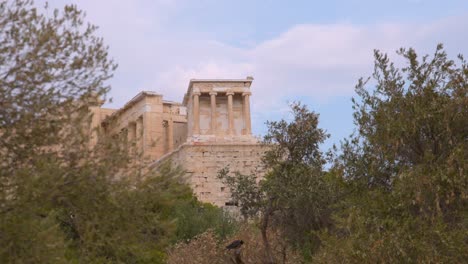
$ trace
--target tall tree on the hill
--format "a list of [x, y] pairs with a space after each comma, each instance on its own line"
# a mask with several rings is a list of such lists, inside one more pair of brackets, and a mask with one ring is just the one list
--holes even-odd
[[[116, 65], [109, 57], [107, 48], [96, 34], [96, 27], [85, 24], [83, 12], [73, 5], [66, 6], [61, 10], [39, 9], [29, 0], [0, 0], [0, 263], [163, 263], [165, 246], [179, 239], [188, 239], [211, 227], [218, 227], [219, 233], [227, 232], [222, 214], [218, 208], [203, 206], [197, 202], [188, 186], [180, 183], [180, 171], [164, 167], [159, 174], [140, 169], [140, 164], [129, 156], [118, 140], [101, 137], [99, 143], [93, 147], [90, 143], [90, 107], [95, 107], [97, 102], [109, 89], [106, 81], [111, 77]], [[196, 220], [187, 224], [189, 216]], [[138, 180], [143, 173], [148, 177]]]
[[314, 233], [329, 224], [329, 207], [332, 197], [329, 186], [325, 180], [323, 169], [325, 161], [319, 146], [328, 136], [324, 131], [318, 127], [318, 114], [310, 111], [303, 105], [293, 103], [292, 107], [293, 121], [282, 120], [267, 123], [268, 132], [264, 139], [266, 150], [263, 160], [263, 165], [267, 171], [264, 179], [257, 183], [255, 175], [230, 175], [227, 171], [223, 171], [220, 175], [231, 188], [233, 198], [239, 203], [241, 212], [247, 216], [254, 216], [260, 214], [260, 228], [267, 257], [267, 263], [275, 262], [272, 257], [268, 235], [268, 231], [272, 229], [280, 232], [285, 239], [284, 243], [297, 247], [309, 248], [308, 253], [315, 250], [319, 243]]
[[440, 44], [432, 57], [427, 56], [419, 57], [413, 49], [401, 49], [397, 52], [406, 60], [406, 65], [400, 69], [391, 63], [387, 55], [375, 50], [375, 70], [373, 76], [375, 88], [367, 89], [367, 80], [361, 79], [355, 89], [359, 97], [354, 101], [354, 118], [357, 125], [357, 134], [343, 144], [343, 153], [337, 161], [334, 171], [343, 174], [349, 196], [344, 202], [340, 218], [342, 229], [325, 251], [325, 261], [413, 262], [461, 262], [468, 257], [467, 227], [468, 151], [468, 65], [460, 54], [458, 64], [448, 58]]
[[[37, 9], [31, 0], [2, 0], [0, 4], [0, 153], [0, 191], [1, 245], [0, 258], [4, 261], [47, 263], [64, 261], [63, 257], [68, 237], [61, 232], [57, 219], [76, 217], [72, 211], [79, 207], [78, 200], [71, 197], [94, 185], [96, 197], [91, 199], [99, 199], [103, 186], [102, 178], [93, 177], [93, 185], [84, 175], [90, 176], [89, 170], [92, 166], [89, 158], [91, 154], [87, 144], [88, 136], [89, 107], [108, 91], [108, 87], [105, 83], [111, 76], [116, 65], [108, 56], [107, 48], [101, 39], [95, 36], [96, 26], [85, 25], [83, 12], [72, 6], [66, 6], [63, 10]], [[64, 216], [58, 209], [59, 204], [66, 211]], [[71, 224], [71, 220], [63, 220], [60, 224]], [[72, 227], [70, 236], [78, 235]], [[99, 174], [98, 166], [94, 166], [95, 173]], [[95, 158], [95, 165], [101, 159]], [[89, 197], [83, 197], [82, 202]]]
[[[73, 6], [66, 6], [62, 11], [46, 9], [48, 16], [36, 9], [30, 0], [0, 1], [0, 124], [2, 131], [0, 135], [0, 148], [4, 156], [3, 168], [31, 164], [27, 154], [40, 152], [49, 153], [60, 150], [43, 147], [57, 144], [69, 134], [79, 129], [79, 122], [88, 117], [87, 107], [107, 92], [109, 88], [105, 82], [111, 77], [116, 65], [108, 56], [108, 51], [101, 38], [95, 36], [96, 26], [85, 25], [83, 12]], [[77, 125], [76, 129], [69, 131], [63, 129], [65, 123]]]

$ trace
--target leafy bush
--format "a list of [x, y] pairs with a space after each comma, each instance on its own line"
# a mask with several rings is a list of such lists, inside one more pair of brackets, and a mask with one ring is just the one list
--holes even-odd
[[331, 173], [342, 178], [341, 191], [345, 195], [336, 206], [335, 217], [336, 228], [322, 234], [323, 247], [314, 260], [324, 263], [336, 262], [359, 263], [389, 262], [394, 263], [462, 263], [468, 258], [467, 186], [468, 114], [468, 65], [460, 54], [459, 65], [448, 58], [440, 44], [433, 57], [425, 56], [420, 59], [413, 49], [401, 49], [398, 53], [406, 59], [407, 65], [399, 70], [386, 55], [376, 51], [374, 78], [376, 82], [376, 89], [366, 89], [367, 81], [361, 79], [356, 88], [359, 99], [354, 101], [354, 116], [358, 132], [343, 144], [341, 154], [336, 161]]

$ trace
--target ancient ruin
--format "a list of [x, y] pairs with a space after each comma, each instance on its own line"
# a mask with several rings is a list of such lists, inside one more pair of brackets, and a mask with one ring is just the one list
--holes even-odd
[[[100, 127], [102, 133], [109, 135], [122, 135], [135, 142], [137, 150], [153, 161], [150, 169], [155, 169], [165, 161], [170, 161], [175, 165], [181, 165], [187, 173], [187, 178], [199, 200], [212, 203], [218, 206], [231, 206], [229, 189], [217, 178], [218, 170], [227, 167], [232, 171], [238, 171], [242, 173], [261, 173], [260, 162], [263, 147], [252, 134], [251, 127], [250, 100], [251, 93], [250, 88], [254, 78], [248, 77], [244, 79], [191, 79], [182, 103], [167, 101], [163, 100], [163, 96], [154, 92], [141, 92], [120, 109], [112, 109], [97, 107], [92, 108], [93, 116], [93, 126]], [[97, 134], [93, 140], [97, 141]]]

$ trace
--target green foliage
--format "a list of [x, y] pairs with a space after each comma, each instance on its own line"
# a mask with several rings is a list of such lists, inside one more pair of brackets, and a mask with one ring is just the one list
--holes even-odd
[[[19, 166], [24, 161], [30, 159], [27, 154], [39, 151], [46, 151], [43, 147], [57, 144], [58, 134], [64, 139], [71, 134], [69, 139], [84, 140], [76, 136], [76, 131], [63, 130], [64, 124], [76, 124], [89, 117], [87, 106], [95, 102], [98, 96], [104, 95], [109, 89], [104, 82], [111, 77], [116, 65], [108, 56], [108, 52], [101, 39], [95, 36], [96, 27], [83, 22], [84, 14], [74, 6], [65, 6], [62, 11], [54, 10], [48, 17], [35, 8], [31, 0], [2, 0], [0, 4], [0, 98], [2, 98], [0, 110], [0, 123], [2, 130], [0, 144], [0, 149], [9, 149], [3, 152], [3, 157], [9, 165]], [[52, 151], [48, 148], [47, 153]]]
[[231, 191], [231, 195], [232, 199], [239, 207], [241, 213], [244, 218], [251, 218], [257, 216], [265, 202], [265, 193], [261, 190], [261, 186], [257, 182], [257, 175], [245, 175], [238, 172], [230, 173], [229, 168], [225, 168], [219, 171], [219, 178], [223, 180], [229, 187]]
[[[468, 259], [468, 215], [467, 204], [468, 176], [468, 63], [459, 55], [459, 65], [448, 59], [440, 44], [432, 57], [419, 58], [413, 49], [398, 51], [408, 64], [399, 70], [383, 53], [375, 51], [374, 89], [368, 89], [368, 80], [361, 79], [356, 87], [358, 98], [353, 100], [357, 133], [343, 143], [341, 151], [329, 172], [323, 172], [324, 157], [318, 146], [329, 136], [318, 125], [318, 115], [299, 104], [292, 104], [294, 119], [290, 121], [269, 122], [265, 143], [267, 150], [263, 159], [266, 175], [260, 182], [256, 175], [244, 175], [224, 169], [219, 175], [231, 188], [233, 199], [238, 202], [242, 215], [258, 220], [259, 233], [248, 231], [251, 256], [250, 263], [299, 260], [291, 249], [300, 250], [306, 259], [324, 263], [428, 262], [445, 263], [461, 263]], [[174, 243], [190, 241], [180, 255], [172, 254], [172, 260], [192, 261], [195, 253], [199, 259], [222, 261], [229, 255], [209, 248], [210, 256], [194, 252], [203, 242], [192, 238], [213, 230], [221, 240], [237, 230], [237, 223], [219, 208], [198, 202], [182, 177], [183, 172], [166, 164], [157, 171], [149, 171], [144, 158], [131, 156], [125, 148], [132, 143], [101, 137], [97, 145], [91, 145], [90, 108], [96, 106], [109, 89], [106, 84], [116, 67], [101, 39], [95, 36], [96, 27], [84, 24], [84, 14], [73, 5], [42, 14], [29, 0], [0, 1], [0, 263], [162, 263], [167, 260], [166, 249]], [[253, 242], [262, 239], [263, 253]], [[219, 245], [211, 236], [206, 239], [218, 249]]]
[[460, 65], [449, 59], [440, 44], [433, 57], [425, 56], [419, 59], [414, 50], [401, 49], [398, 53], [406, 59], [408, 65], [398, 70], [386, 55], [376, 51], [374, 78], [377, 86], [372, 90], [365, 89], [367, 81], [360, 80], [356, 88], [360, 100], [354, 100], [355, 122], [358, 126], [358, 134], [344, 142], [342, 155], [336, 160], [333, 172], [344, 177], [345, 183], [340, 187], [347, 196], [336, 205], [338, 209], [335, 214], [337, 226], [333, 232], [324, 233], [325, 245], [316, 259], [322, 262], [351, 262], [355, 263], [396, 262], [429, 262], [458, 263], [467, 259], [468, 245], [466, 239], [468, 234], [467, 209], [467, 188], [468, 112], [467, 96], [468, 90], [468, 67], [463, 57], [459, 55]]
[[177, 229], [176, 230], [174, 239], [176, 242], [189, 240], [198, 235], [201, 234], [210, 229], [221, 239], [223, 239], [237, 230], [238, 226], [236, 221], [226, 212], [219, 208], [207, 203], [202, 203], [193, 199], [177, 206], [176, 205], [171, 216], [176, 220]]
[[316, 250], [320, 242], [314, 232], [330, 224], [329, 216], [331, 212], [329, 205], [333, 199], [331, 188], [325, 178], [322, 167], [325, 162], [319, 146], [328, 136], [322, 129], [318, 128], [318, 115], [299, 104], [291, 104], [294, 119], [290, 122], [284, 120], [267, 123], [269, 129], [264, 141], [268, 148], [262, 161], [267, 171], [264, 179], [257, 183], [256, 177], [237, 173], [229, 176], [229, 171], [223, 170], [219, 175], [230, 187], [234, 199], [239, 203], [242, 213], [247, 217], [258, 215], [261, 219], [260, 224], [268, 263], [274, 262], [269, 246], [267, 231], [270, 227], [280, 230], [282, 234], [292, 247], [304, 249], [304, 254], [309, 255]]
[[[91, 116], [89, 108], [96, 106], [109, 89], [105, 82], [111, 77], [116, 64], [108, 58], [107, 48], [95, 34], [96, 26], [85, 25], [83, 13], [74, 6], [65, 6], [63, 10], [55, 10], [51, 13], [46, 9], [45, 15], [36, 9], [31, 1], [12, 0], [0, 2], [0, 240], [0, 263], [163, 263], [166, 258], [165, 249], [171, 244], [181, 239], [188, 239], [210, 228], [214, 228], [222, 235], [229, 234], [231, 222], [217, 208], [209, 207], [196, 201], [190, 188], [184, 183], [183, 172], [166, 164], [157, 172], [149, 170], [144, 158], [131, 155], [125, 148], [125, 143], [117, 139], [101, 137], [97, 145], [91, 144], [92, 130], [90, 126]], [[193, 227], [188, 224], [189, 213], [193, 213], [195, 220]]]

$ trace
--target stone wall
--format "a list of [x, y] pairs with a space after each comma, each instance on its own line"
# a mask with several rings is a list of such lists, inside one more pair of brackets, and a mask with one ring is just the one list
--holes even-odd
[[[110, 136], [119, 136], [127, 137], [128, 142], [134, 142], [136, 147], [136, 151], [155, 161], [165, 154], [170, 152], [176, 147], [186, 141], [187, 135], [187, 130], [186, 107], [181, 105], [180, 103], [164, 101], [162, 96], [153, 92], [141, 92], [120, 109], [108, 109], [96, 107], [91, 109], [93, 115], [92, 126], [100, 129], [103, 134]], [[97, 136], [93, 135], [92, 145], [97, 142]]]
[[[174, 165], [180, 165], [186, 170], [188, 182], [197, 196], [201, 201], [213, 203], [218, 206], [224, 206], [231, 200], [229, 189], [217, 177], [219, 171], [228, 166], [232, 172], [238, 171], [244, 174], [254, 174], [262, 178], [261, 159], [264, 148], [251, 133], [250, 103], [250, 87], [254, 78], [248, 77], [244, 79], [191, 79], [182, 104], [163, 100], [163, 96], [157, 93], [148, 91], [141, 92], [119, 109], [105, 109], [97, 107], [91, 109], [93, 116], [92, 125], [101, 129], [101, 134], [116, 137], [121, 137], [135, 144], [137, 152], [154, 161], [152, 169], [157, 169], [158, 165], [170, 159]], [[93, 135], [93, 143], [97, 142], [97, 135]]]
[[153, 165], [155, 169], [164, 162], [169, 161], [175, 166], [179, 165], [186, 171], [186, 178], [199, 200], [204, 202], [208, 202], [220, 207], [224, 207], [227, 203], [231, 201], [229, 188], [222, 183], [217, 177], [219, 171], [225, 167], [229, 167], [231, 172], [238, 171], [243, 174], [254, 174], [260, 178], [263, 177], [264, 171], [261, 166], [261, 158], [264, 152], [265, 147], [257, 143], [249, 144], [211, 144], [197, 145], [188, 143], [180, 146], [173, 152], [165, 156]]

